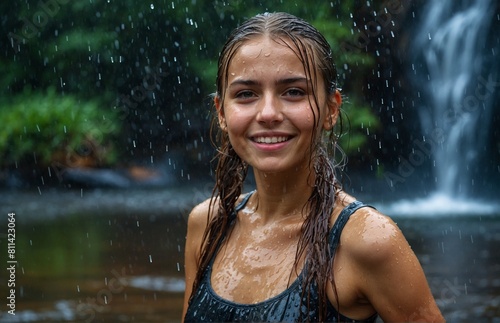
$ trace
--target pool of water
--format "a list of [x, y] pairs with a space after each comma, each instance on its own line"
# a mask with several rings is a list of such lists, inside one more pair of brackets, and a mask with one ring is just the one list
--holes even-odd
[[[211, 186], [202, 186], [195, 189], [115, 190], [62, 190], [0, 192], [0, 261], [8, 268], [7, 237], [8, 213], [15, 213], [16, 226], [15, 257], [15, 317], [9, 314], [6, 300], [9, 295], [8, 275], [0, 275], [0, 294], [5, 304], [1, 305], [0, 322], [180, 322], [184, 286], [183, 273], [183, 253], [187, 214], [191, 207], [210, 194]], [[500, 220], [500, 214], [442, 214], [435, 215], [393, 215], [421, 262], [439, 306], [448, 322], [490, 321], [500, 322]]]

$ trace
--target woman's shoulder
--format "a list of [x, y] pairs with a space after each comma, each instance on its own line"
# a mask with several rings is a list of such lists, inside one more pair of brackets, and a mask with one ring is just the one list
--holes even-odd
[[188, 222], [188, 226], [192, 227], [193, 226], [201, 226], [205, 227], [208, 220], [208, 213], [210, 209], [210, 203], [211, 199], [207, 199], [193, 207], [189, 215]]
[[[194, 206], [189, 215], [188, 226], [192, 226], [201, 227], [205, 228], [209, 220], [217, 213], [219, 202], [219, 198], [207, 198], [207, 199], [198, 204]], [[237, 206], [250, 193], [245, 193], [241, 194], [236, 203]]]
[[[396, 251], [409, 248], [408, 244], [403, 234], [395, 222], [388, 216], [371, 207], [361, 207], [352, 214], [343, 231], [340, 238], [341, 245], [358, 261], [365, 262], [370, 265], [374, 265], [378, 262], [382, 262], [389, 257], [393, 257]], [[345, 199], [349, 203], [355, 200], [349, 197]]]

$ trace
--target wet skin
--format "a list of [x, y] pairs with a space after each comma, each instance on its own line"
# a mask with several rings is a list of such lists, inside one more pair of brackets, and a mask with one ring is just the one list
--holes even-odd
[[[222, 129], [227, 132], [233, 147], [240, 157], [253, 167], [257, 190], [244, 209], [239, 212], [232, 232], [215, 259], [211, 280], [213, 289], [222, 298], [238, 303], [250, 304], [264, 301], [284, 291], [300, 272], [304, 259], [299, 260], [298, 268], [294, 268], [295, 254], [303, 220], [302, 211], [312, 190], [309, 159], [312, 136], [316, 138], [321, 130], [330, 128], [336, 119], [341, 100], [339, 92], [327, 97], [321, 80], [308, 80], [305, 75], [303, 65], [292, 50], [280, 43], [265, 37], [259, 37], [247, 41], [238, 50], [229, 66], [225, 97], [215, 100]], [[386, 321], [404, 321], [413, 320], [438, 321], [442, 319], [432, 297], [420, 264], [400, 231], [391, 219], [370, 208], [362, 208], [352, 215], [341, 235], [341, 244], [337, 251], [333, 269], [341, 314], [354, 319], [364, 319], [377, 312]], [[186, 304], [191, 291], [201, 239], [207, 222], [208, 200], [195, 208], [189, 218], [186, 251]], [[340, 192], [330, 220], [332, 226], [341, 211], [354, 198]], [[311, 106], [312, 94], [308, 88], [308, 82], [318, 89], [320, 107]], [[337, 308], [337, 300], [330, 284], [327, 298]]]

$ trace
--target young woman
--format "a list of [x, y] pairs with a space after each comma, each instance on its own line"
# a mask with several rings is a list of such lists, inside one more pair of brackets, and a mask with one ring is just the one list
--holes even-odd
[[[186, 288], [183, 317], [185, 322], [272, 321], [360, 321], [373, 322], [378, 315], [385, 321], [443, 321], [442, 317], [431, 294], [420, 264], [400, 231], [392, 220], [343, 192], [336, 177], [333, 153], [336, 143], [334, 127], [339, 119], [342, 98], [337, 88], [336, 73], [327, 41], [314, 27], [297, 17], [284, 13], [266, 14], [251, 18], [233, 31], [222, 50], [219, 60], [216, 93], [214, 99], [218, 124], [218, 161], [215, 186], [212, 198], [195, 207], [189, 217], [185, 256]], [[252, 167], [256, 185], [255, 191], [242, 195], [242, 188], [248, 167]]]

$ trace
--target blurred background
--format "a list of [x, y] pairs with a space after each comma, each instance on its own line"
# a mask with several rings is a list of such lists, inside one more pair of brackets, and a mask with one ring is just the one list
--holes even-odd
[[[0, 277], [0, 322], [180, 322], [184, 286], [183, 255], [187, 215], [192, 207], [212, 194], [214, 148], [209, 130], [218, 54], [230, 31], [245, 19], [262, 12], [286, 11], [308, 20], [324, 34], [332, 46], [344, 99], [343, 110], [346, 128], [340, 142], [349, 159], [342, 180], [345, 190], [391, 216], [399, 225], [422, 264], [439, 306], [449, 322], [500, 322], [500, 216], [498, 196], [500, 189], [500, 165], [499, 98], [500, 4], [495, 0], [472, 0], [265, 1], [258, 2], [189, 0], [158, 1], [44, 0], [0, 3], [3, 40], [0, 44], [0, 262], [6, 269]], [[15, 316], [8, 313], [12, 278], [9, 261], [15, 261]], [[14, 218], [15, 242], [8, 234]], [[250, 180], [245, 190], [253, 188]]]

